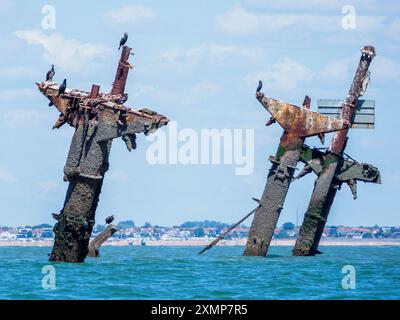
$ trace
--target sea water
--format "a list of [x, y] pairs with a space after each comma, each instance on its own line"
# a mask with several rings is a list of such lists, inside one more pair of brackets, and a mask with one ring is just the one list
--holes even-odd
[[[201, 255], [197, 254], [201, 247], [184, 247], [142, 246], [114, 247], [109, 246], [101, 248], [101, 258], [87, 258], [85, 263], [78, 264], [58, 263], [49, 263], [47, 260], [51, 247], [0, 247], [0, 299], [400, 299], [400, 246], [373, 246], [369, 247], [343, 246], [320, 247], [324, 254], [313, 257], [291, 257], [291, 247], [271, 247], [268, 257], [242, 257], [243, 247], [215, 247]], [[46, 286], [49, 267], [52, 271], [53, 287]], [[355, 282], [349, 286], [348, 279]], [[354, 273], [349, 278], [349, 269]]]

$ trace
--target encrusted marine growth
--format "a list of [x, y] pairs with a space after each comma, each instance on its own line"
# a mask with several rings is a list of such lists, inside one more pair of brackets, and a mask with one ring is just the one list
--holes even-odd
[[58, 110], [60, 114], [53, 128], [58, 128], [67, 123], [75, 129], [64, 170], [64, 180], [70, 182], [63, 207], [59, 214], [52, 214], [57, 221], [54, 228], [55, 236], [55, 242], [49, 261], [83, 262], [87, 255], [90, 236], [95, 222], [95, 214], [104, 177], [109, 167], [108, 159], [113, 139], [121, 137], [124, 141], [129, 151], [136, 148], [136, 134], [142, 132], [146, 135], [168, 123], [168, 119], [164, 116], [148, 109], [135, 110], [124, 106], [120, 99], [126, 97], [124, 90], [129, 69], [133, 67], [128, 62], [131, 48], [124, 46], [121, 55], [111, 93], [107, 94], [100, 93], [100, 87], [94, 84], [90, 93], [79, 90], [73, 90], [66, 88], [64, 92], [60, 93], [58, 84], [51, 80], [36, 84], [43, 95], [47, 97]]

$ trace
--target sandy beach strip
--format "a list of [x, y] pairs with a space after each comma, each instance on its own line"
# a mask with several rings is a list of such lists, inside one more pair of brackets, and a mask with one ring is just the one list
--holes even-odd
[[[400, 239], [351, 239], [331, 238], [321, 239], [320, 245], [323, 246], [400, 246]], [[146, 246], [204, 246], [209, 244], [214, 239], [192, 239], [188, 240], [145, 240]], [[0, 247], [49, 247], [53, 245], [53, 241], [43, 240], [37, 241], [0, 241]], [[127, 240], [107, 241], [103, 246], [127, 246], [131, 245], [136, 246], [141, 246], [141, 239], [136, 239], [134, 240]], [[237, 239], [233, 240], [225, 240], [221, 241], [216, 245], [221, 246], [244, 246], [246, 243], [246, 239]], [[270, 246], [293, 246], [295, 243], [295, 239], [273, 239]]]

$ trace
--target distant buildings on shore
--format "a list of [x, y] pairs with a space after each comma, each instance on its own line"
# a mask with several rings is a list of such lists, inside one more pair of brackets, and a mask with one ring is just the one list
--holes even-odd
[[48, 224], [43, 224], [35, 226], [14, 227], [0, 226], [0, 241], [14, 241], [19, 240], [23, 241], [28, 239], [33, 240], [44, 240], [48, 239], [52, 240], [54, 237], [53, 226]]
[[[168, 240], [172, 240], [211, 239], [216, 237], [228, 229], [229, 224], [213, 221], [189, 221], [184, 223], [179, 226], [168, 227], [158, 226], [152, 226], [149, 222], [142, 226], [135, 226], [134, 221], [128, 220], [116, 224], [119, 229], [113, 236], [113, 240], [123, 239]], [[323, 237], [335, 238], [358, 239], [369, 239], [400, 238], [400, 227], [388, 226], [375, 226], [371, 227], [357, 227], [335, 226], [329, 226], [324, 229]], [[0, 241], [21, 241], [52, 240], [54, 237], [53, 226], [45, 224], [34, 226], [12, 227], [0, 226]], [[274, 238], [279, 239], [286, 239], [297, 238], [299, 228], [292, 223], [288, 222], [275, 229]], [[248, 234], [249, 229], [245, 224], [234, 229], [225, 239], [235, 239], [246, 238]], [[97, 225], [93, 230], [93, 236], [101, 232], [105, 227], [102, 225]]]

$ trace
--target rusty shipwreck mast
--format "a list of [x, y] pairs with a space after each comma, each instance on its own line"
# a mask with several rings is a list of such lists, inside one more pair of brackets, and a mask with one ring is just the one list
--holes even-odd
[[[265, 97], [260, 91], [262, 87], [261, 80], [255, 96], [272, 115], [266, 126], [278, 122], [284, 130], [276, 155], [269, 158], [272, 164], [261, 200], [253, 199], [257, 201], [258, 206], [199, 252], [200, 254], [213, 247], [231, 231], [250, 216], [255, 213], [249, 233], [244, 255], [251, 256], [262, 256], [266, 255], [291, 182], [313, 171], [318, 176], [306, 215], [292, 255], [314, 255], [319, 252], [317, 248], [331, 207], [337, 191], [343, 183], [347, 183], [352, 191], [354, 200], [357, 196], [356, 185], [357, 181], [376, 183], [381, 183], [380, 171], [372, 165], [358, 162], [344, 154], [349, 128], [374, 128], [374, 101], [361, 100], [357, 99], [366, 91], [369, 78], [369, 65], [375, 55], [375, 48], [366, 45], [362, 50], [362, 56], [347, 99], [343, 103], [339, 100], [327, 99], [323, 106], [319, 106], [320, 113], [309, 111], [311, 100], [307, 95], [303, 103], [303, 109], [277, 100]], [[304, 144], [306, 137], [318, 135], [323, 144], [324, 133], [336, 131], [330, 149], [325, 153], [318, 148], [311, 148]], [[299, 161], [305, 164], [303, 170], [294, 178], [294, 172]]]
[[[379, 171], [376, 167], [365, 163], [359, 163], [350, 159], [345, 159], [344, 154], [347, 141], [347, 136], [349, 128], [335, 133], [331, 142], [329, 149], [324, 153], [314, 149], [305, 148], [301, 159], [305, 164], [305, 171], [303, 168], [303, 175], [309, 172], [313, 171], [317, 174], [317, 178], [303, 222], [293, 252], [294, 256], [313, 255], [319, 253], [318, 246], [332, 205], [337, 192], [343, 183], [347, 183], [352, 191], [354, 200], [357, 196], [357, 181], [377, 183], [381, 183], [381, 179]], [[365, 93], [369, 79], [369, 67], [371, 62], [375, 55], [375, 48], [371, 46], [366, 46], [361, 50], [362, 54], [352, 84], [347, 97], [342, 103], [341, 108], [340, 118], [349, 121], [352, 125], [356, 116], [359, 97]]]
[[132, 67], [128, 61], [132, 49], [124, 45], [118, 64], [115, 79], [110, 93], [106, 94], [100, 93], [99, 85], [92, 85], [91, 92], [67, 89], [61, 94], [59, 85], [51, 80], [37, 83], [39, 91], [51, 101], [61, 114], [53, 127], [58, 128], [67, 123], [75, 129], [64, 170], [64, 180], [70, 182], [63, 207], [59, 214], [52, 214], [57, 221], [54, 228], [55, 240], [49, 261], [75, 262], [83, 262], [88, 254], [88, 246], [90, 237], [95, 221], [95, 214], [105, 174], [109, 166], [108, 160], [111, 146], [113, 139], [120, 137], [124, 140], [129, 151], [136, 148], [136, 134], [142, 132], [146, 135], [168, 123], [168, 119], [164, 116], [148, 109], [135, 110], [124, 106], [125, 87], [129, 71]]
[[293, 179], [294, 173], [301, 154], [302, 148], [306, 137], [313, 136], [344, 129], [348, 126], [348, 121], [336, 119], [309, 110], [311, 102], [311, 99], [307, 96], [305, 97], [302, 108], [271, 98], [266, 97], [262, 92], [257, 92], [256, 97], [265, 109], [269, 111], [272, 116], [267, 125], [277, 121], [284, 130], [275, 156], [270, 156], [271, 166], [269, 171], [265, 188], [261, 198], [249, 231], [249, 235], [244, 253], [245, 256], [262, 256], [266, 255], [276, 227], [288, 190]]

